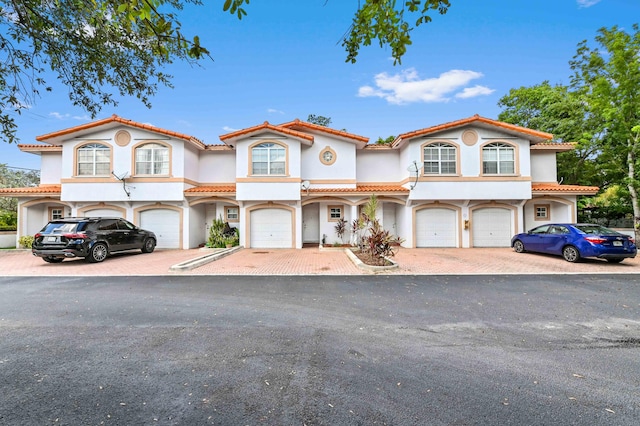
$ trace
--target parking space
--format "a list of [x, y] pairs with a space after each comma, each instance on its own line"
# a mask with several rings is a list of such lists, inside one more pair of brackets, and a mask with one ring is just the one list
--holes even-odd
[[[81, 259], [66, 260], [59, 264], [48, 264], [24, 250], [0, 251], [0, 270], [2, 275], [23, 276], [75, 276], [174, 275], [359, 275], [372, 273], [358, 269], [342, 251], [322, 251], [317, 248], [305, 248], [300, 250], [292, 249], [243, 249], [223, 258], [193, 269], [179, 272], [171, 271], [171, 266], [211, 253], [210, 250], [197, 249], [183, 250], [159, 250], [150, 254], [135, 253], [119, 254], [109, 258], [102, 263], [90, 264]], [[399, 269], [383, 272], [387, 274], [427, 275], [444, 274], [543, 274], [547, 273], [580, 274], [606, 273], [613, 274], [640, 273], [640, 259], [627, 259], [619, 264], [610, 264], [603, 260], [589, 259], [574, 264], [565, 261], [560, 257], [526, 253], [519, 254], [508, 248], [463, 249], [445, 248], [405, 249], [401, 248], [394, 259], [399, 263]]]

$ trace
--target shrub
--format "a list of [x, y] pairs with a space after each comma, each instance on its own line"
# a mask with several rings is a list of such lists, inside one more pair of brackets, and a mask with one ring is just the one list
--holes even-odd
[[209, 237], [207, 243], [207, 247], [218, 248], [224, 248], [228, 245], [234, 246], [239, 245], [239, 232], [238, 228], [232, 228], [220, 217], [213, 220], [212, 225], [209, 231]]
[[377, 209], [377, 197], [373, 193], [368, 202], [364, 207], [361, 217], [353, 222], [352, 227], [354, 232], [358, 231], [358, 245], [363, 256], [372, 264], [381, 265], [385, 265], [385, 257], [390, 257], [395, 255], [395, 251], [399, 245], [403, 240], [398, 237], [391, 234], [380, 225], [379, 220], [374, 216]]
[[343, 244], [344, 242], [344, 236], [347, 230], [347, 222], [344, 218], [340, 218], [336, 224], [335, 227], [335, 231], [337, 235], [340, 239]]
[[34, 242], [34, 237], [29, 235], [28, 236], [24, 236], [20, 237], [18, 241], [20, 246], [20, 247], [29, 249], [32, 248], [33, 240]]

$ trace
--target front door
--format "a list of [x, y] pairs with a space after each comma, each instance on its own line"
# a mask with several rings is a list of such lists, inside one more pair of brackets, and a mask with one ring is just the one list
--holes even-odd
[[303, 243], [320, 243], [319, 218], [319, 204], [315, 203], [309, 205], [303, 206], [302, 211], [303, 221], [302, 225], [303, 229]]

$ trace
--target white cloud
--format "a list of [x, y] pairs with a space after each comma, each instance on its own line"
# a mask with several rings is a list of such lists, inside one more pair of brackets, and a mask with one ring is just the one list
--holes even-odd
[[587, 8], [592, 6], [600, 2], [602, 0], [577, 0], [577, 3], [580, 8]]
[[[413, 67], [394, 75], [390, 75], [386, 73], [379, 73], [374, 78], [376, 87], [364, 86], [359, 88], [358, 97], [369, 97], [374, 96], [382, 98], [393, 104], [404, 104], [418, 102], [430, 103], [435, 102], [449, 102], [451, 95], [460, 98], [466, 98], [491, 94], [494, 90], [481, 86], [476, 86], [472, 88], [464, 88], [471, 81], [483, 77], [482, 73], [469, 70], [452, 70], [445, 72], [434, 78], [421, 79]], [[455, 93], [461, 89], [462, 92]]]
[[233, 132], [239, 130], [228, 126], [223, 126], [223, 128], [222, 129], [227, 132]]
[[463, 89], [463, 91], [456, 94], [455, 97], [464, 99], [469, 98], [475, 97], [477, 96], [488, 95], [496, 91], [485, 86], [477, 85], [476, 86]]
[[71, 116], [68, 114], [61, 114], [57, 112], [52, 112], [48, 114], [50, 116], [57, 119], [62, 120], [69, 118]]
[[283, 111], [271, 108], [269, 108], [268, 110], [267, 108], [267, 113], [271, 114], [275, 114], [284, 115], [285, 113]]
[[91, 118], [87, 115], [77, 116], [73, 116], [69, 114], [68, 113], [64, 114], [57, 112], [51, 112], [47, 115], [56, 119], [61, 120], [66, 120], [71, 119], [79, 121], [89, 121]]

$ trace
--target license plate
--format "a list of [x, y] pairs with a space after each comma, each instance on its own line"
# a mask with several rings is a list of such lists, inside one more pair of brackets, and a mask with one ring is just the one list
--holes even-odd
[[623, 242], [619, 241], [614, 241], [613, 244], [613, 246], [623, 246]]
[[55, 242], [57, 241], [57, 237], [53, 236], [51, 236], [47, 238], [47, 241], [50, 242]]

